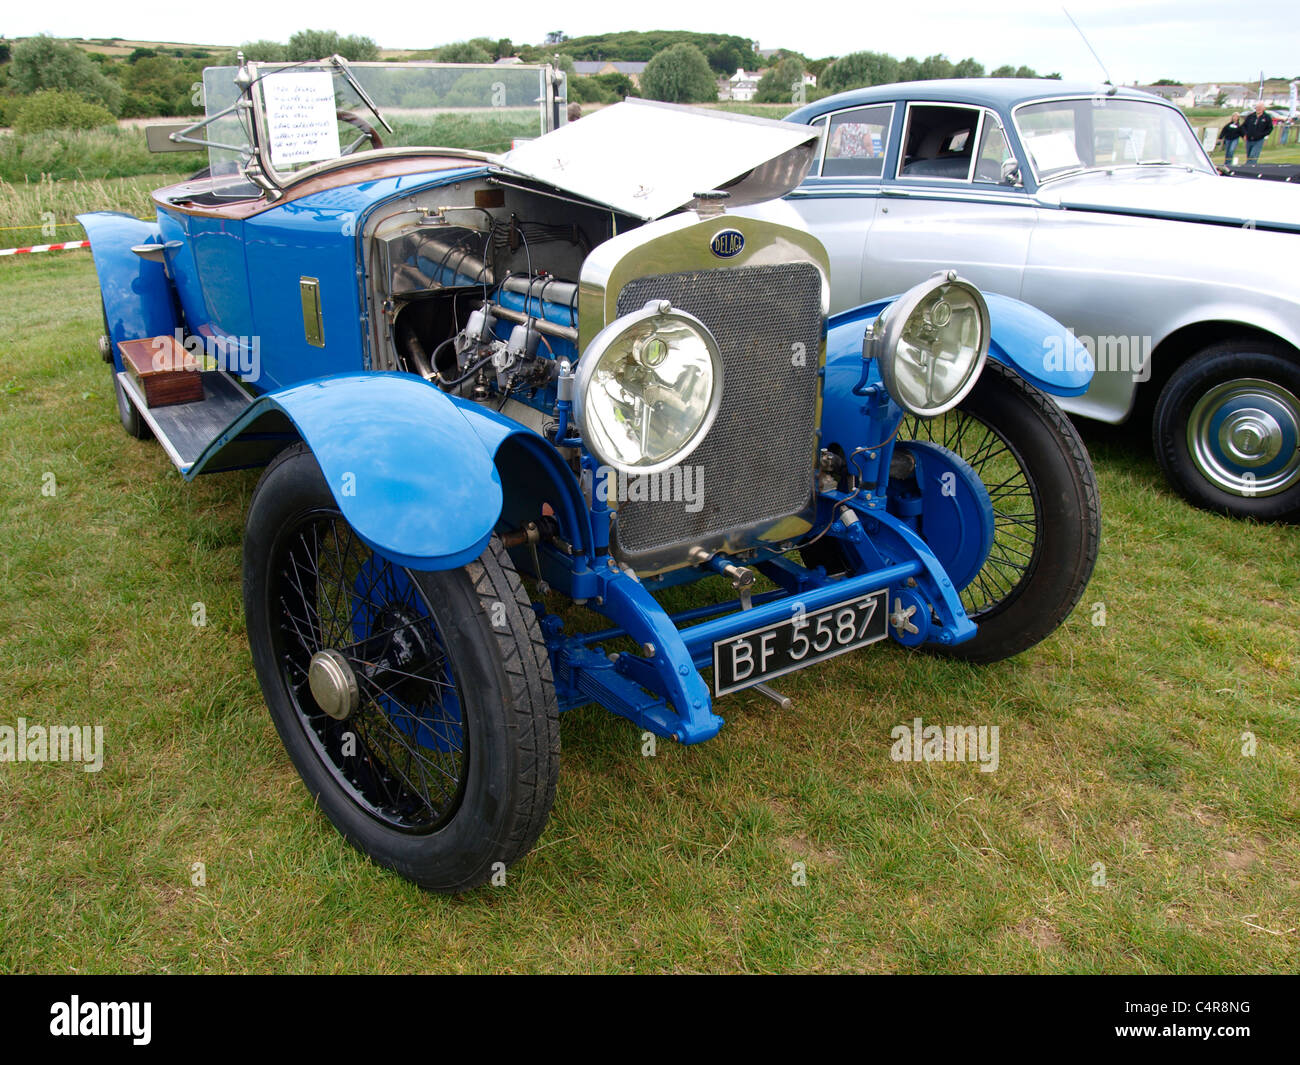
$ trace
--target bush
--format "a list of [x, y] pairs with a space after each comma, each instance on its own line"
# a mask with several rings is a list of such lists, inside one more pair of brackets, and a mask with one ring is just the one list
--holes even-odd
[[121, 86], [101, 71], [84, 51], [47, 36], [38, 36], [21, 41], [14, 45], [11, 67], [11, 80], [13, 87], [20, 95], [31, 95], [42, 89], [68, 91], [100, 104], [114, 114], [118, 112], [122, 96]]
[[286, 50], [288, 61], [309, 62], [337, 54], [353, 62], [367, 62], [379, 59], [379, 49], [372, 38], [354, 35], [341, 36], [335, 31], [303, 30], [291, 35]]
[[833, 62], [825, 70], [818, 84], [833, 93], [860, 87], [889, 83], [900, 79], [900, 65], [897, 59], [887, 54], [872, 52], [860, 52], [847, 55]]
[[616, 73], [599, 74], [590, 76], [591, 80], [597, 83], [613, 94], [616, 100], [620, 100], [629, 96], [638, 97], [640, 94], [635, 84], [630, 77], [624, 74], [615, 72]]
[[472, 41], [451, 43], [436, 50], [436, 61], [448, 63], [483, 64], [492, 62], [494, 57], [486, 50]]
[[648, 63], [642, 77], [642, 92], [647, 98], [670, 102], [687, 103], [714, 101], [717, 97], [717, 84], [704, 54], [693, 44], [677, 43], [656, 54]]
[[783, 59], [760, 79], [754, 101], [760, 103], [780, 103], [795, 104], [806, 101], [807, 88], [803, 85], [802, 78], [805, 72], [805, 66], [800, 59], [793, 57]]
[[26, 99], [18, 96], [0, 95], [0, 126], [12, 126], [22, 105]]
[[42, 90], [27, 99], [18, 109], [14, 122], [15, 130], [22, 135], [55, 130], [89, 130], [104, 126], [112, 126], [115, 121], [111, 111], [75, 93], [53, 90]]
[[604, 104], [616, 103], [620, 98], [617, 94], [603, 86], [594, 77], [570, 76], [568, 80], [568, 100], [581, 103]]

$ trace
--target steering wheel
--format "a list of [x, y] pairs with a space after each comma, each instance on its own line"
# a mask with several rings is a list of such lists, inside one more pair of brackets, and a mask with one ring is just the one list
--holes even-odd
[[383, 143], [377, 131], [367, 122], [351, 110], [339, 109], [336, 112], [336, 119], [341, 122], [352, 126], [360, 130], [362, 135], [342, 150], [340, 154], [345, 156], [355, 153], [362, 143], [369, 139], [372, 149], [379, 149], [383, 147]]

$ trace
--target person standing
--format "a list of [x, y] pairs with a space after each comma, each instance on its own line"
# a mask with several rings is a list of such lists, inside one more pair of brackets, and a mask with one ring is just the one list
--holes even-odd
[[1224, 158], [1225, 166], [1233, 166], [1237, 144], [1244, 134], [1240, 112], [1234, 112], [1229, 123], [1223, 129], [1220, 134], [1220, 141], [1224, 144], [1225, 154]]
[[1259, 158], [1263, 143], [1273, 129], [1273, 119], [1265, 111], [1265, 103], [1261, 100], [1256, 103], [1254, 113], [1247, 117], [1243, 125], [1243, 130], [1247, 143], [1247, 161], [1248, 165], [1256, 163]]

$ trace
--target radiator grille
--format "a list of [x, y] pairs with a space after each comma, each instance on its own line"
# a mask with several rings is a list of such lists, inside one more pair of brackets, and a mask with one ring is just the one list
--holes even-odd
[[[702, 508], [692, 514], [679, 502], [623, 502], [617, 518], [619, 547], [630, 555], [680, 542], [693, 543], [732, 529], [769, 524], [804, 510], [810, 501], [818, 375], [817, 360], [822, 331], [820, 270], [810, 262], [702, 270], [640, 278], [629, 283], [617, 297], [619, 316], [638, 309], [651, 299], [664, 299], [699, 318], [712, 331], [721, 351], [725, 373], [722, 405], [707, 438], [685, 461], [703, 474]], [[794, 357], [802, 344], [803, 359]]]

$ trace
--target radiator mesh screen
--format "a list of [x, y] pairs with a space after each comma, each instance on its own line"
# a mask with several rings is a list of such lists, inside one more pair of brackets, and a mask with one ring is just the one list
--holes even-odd
[[[674, 307], [695, 315], [711, 330], [720, 348], [725, 371], [722, 405], [706, 440], [685, 460], [702, 478], [702, 507], [692, 514], [679, 502], [623, 501], [617, 516], [619, 546], [633, 553], [754, 524], [768, 524], [805, 509], [812, 492], [818, 354], [822, 331], [820, 271], [810, 262], [713, 269], [638, 278], [628, 284], [617, 297], [619, 316], [638, 309], [651, 299], [668, 299]], [[660, 484], [672, 483], [661, 473]]]

